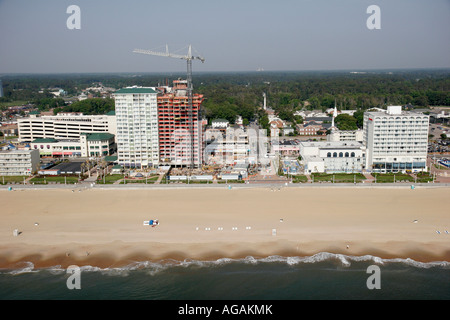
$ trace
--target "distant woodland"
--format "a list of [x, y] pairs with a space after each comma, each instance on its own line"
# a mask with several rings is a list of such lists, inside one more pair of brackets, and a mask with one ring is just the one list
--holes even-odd
[[[376, 71], [352, 73], [348, 71], [324, 72], [259, 72], [237, 73], [194, 73], [194, 92], [203, 94], [205, 98], [202, 112], [208, 120], [223, 118], [233, 123], [239, 115], [245, 123], [256, 120], [265, 121], [261, 107], [263, 103], [263, 91], [267, 96], [267, 103], [282, 119], [294, 122], [302, 121], [294, 116], [295, 111], [304, 109], [311, 110], [323, 110], [334, 107], [335, 103], [338, 109], [363, 111], [375, 107], [384, 107], [388, 105], [408, 105], [415, 108], [422, 108], [432, 106], [450, 106], [450, 70], [396, 70], [391, 72], [387, 71]], [[30, 103], [41, 110], [78, 111], [87, 114], [102, 114], [114, 110], [114, 99], [95, 98], [71, 103], [70, 98], [75, 97], [83, 90], [101, 82], [105, 87], [120, 88], [133, 85], [146, 86], [170, 85], [173, 80], [186, 77], [184, 73], [178, 74], [91, 74], [31, 75], [2, 75], [4, 97], [0, 98], [0, 106], [7, 102], [20, 101]], [[52, 88], [60, 88], [68, 92], [65, 98], [55, 98], [50, 92]]]

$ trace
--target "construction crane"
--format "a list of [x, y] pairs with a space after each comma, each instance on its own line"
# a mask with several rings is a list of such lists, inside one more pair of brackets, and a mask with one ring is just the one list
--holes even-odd
[[189, 130], [190, 138], [190, 144], [191, 148], [190, 153], [190, 164], [191, 170], [194, 166], [194, 143], [193, 139], [194, 135], [192, 113], [192, 108], [193, 110], [192, 101], [193, 88], [192, 81], [192, 60], [200, 60], [203, 64], [206, 60], [200, 56], [192, 56], [192, 47], [190, 44], [188, 47], [188, 51], [187, 55], [174, 54], [169, 52], [168, 46], [166, 43], [166, 52], [159, 52], [151, 50], [136, 49], [132, 51], [135, 53], [144, 54], [157, 56], [174, 58], [178, 59], [182, 59], [187, 61], [187, 85], [188, 107]]

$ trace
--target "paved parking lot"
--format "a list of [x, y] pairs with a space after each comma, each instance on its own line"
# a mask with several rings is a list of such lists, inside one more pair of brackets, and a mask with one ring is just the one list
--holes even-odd
[[81, 164], [84, 162], [62, 162], [51, 169], [55, 169], [60, 170], [61, 174], [76, 174], [81, 173]]

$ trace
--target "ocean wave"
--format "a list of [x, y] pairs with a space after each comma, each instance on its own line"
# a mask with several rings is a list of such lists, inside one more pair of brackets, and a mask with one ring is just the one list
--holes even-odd
[[[347, 268], [351, 267], [353, 263], [369, 263], [382, 266], [393, 265], [406, 266], [423, 269], [435, 268], [450, 269], [450, 262], [446, 261], [422, 262], [407, 258], [396, 258], [386, 259], [371, 255], [355, 256], [325, 252], [321, 252], [310, 256], [281, 256], [275, 255], [262, 258], [256, 258], [252, 256], [237, 259], [227, 258], [222, 258], [215, 260], [193, 260], [189, 259], [183, 260], [176, 260], [170, 259], [158, 261], [136, 261], [122, 267], [104, 268], [93, 266], [84, 266], [80, 267], [82, 272], [99, 272], [105, 275], [114, 276], [127, 276], [131, 272], [138, 270], [142, 270], [146, 272], [150, 275], [154, 275], [172, 268], [196, 268], [221, 267], [226, 265], [242, 263], [248, 265], [279, 263], [294, 267], [302, 265], [316, 264], [326, 262], [336, 263], [340, 267]], [[38, 270], [34, 268], [34, 264], [28, 261], [22, 268], [0, 272], [15, 275], [26, 273], [37, 272], [41, 270], [45, 270], [54, 273], [64, 273], [67, 271], [59, 266], [55, 266]]]
[[22, 266], [19, 268], [11, 270], [7, 270], [5, 273], [13, 275], [18, 275], [28, 273], [38, 272], [37, 271], [34, 267], [34, 264], [31, 262], [23, 262], [24, 266]]

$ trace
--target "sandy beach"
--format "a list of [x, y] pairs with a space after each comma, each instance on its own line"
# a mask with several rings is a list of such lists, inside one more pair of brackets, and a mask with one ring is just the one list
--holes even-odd
[[[65, 189], [0, 191], [0, 268], [19, 268], [31, 261], [36, 268], [56, 266], [89, 265], [104, 268], [125, 266], [137, 261], [159, 261], [169, 259], [182, 260], [186, 259], [207, 260], [223, 258], [264, 257], [273, 255], [288, 256], [308, 256], [320, 252], [342, 253], [348, 255], [372, 255], [384, 258], [409, 258], [419, 261], [450, 261], [450, 225], [449, 202], [450, 188], [342, 188], [284, 188], [274, 191], [269, 188], [229, 188], [194, 189]], [[159, 226], [151, 227], [142, 222], [158, 218]], [[13, 235], [14, 228], [21, 233], [17, 236]]]

